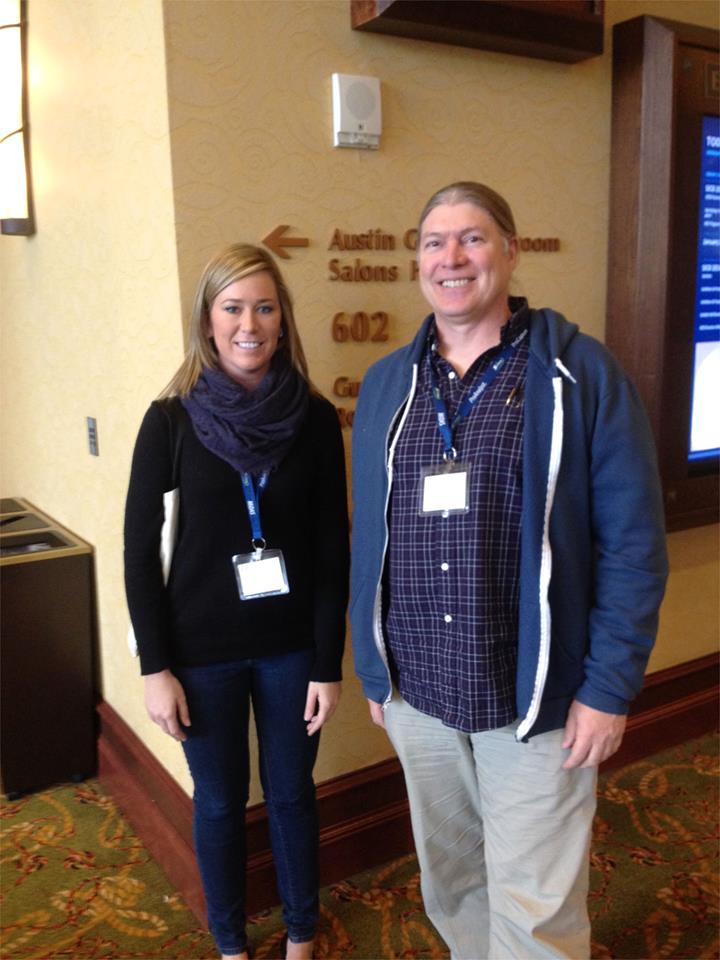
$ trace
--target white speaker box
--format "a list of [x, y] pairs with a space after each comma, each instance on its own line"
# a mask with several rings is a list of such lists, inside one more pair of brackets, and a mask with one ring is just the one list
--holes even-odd
[[340, 74], [334, 73], [332, 77], [333, 105], [333, 146], [366, 149], [378, 149], [382, 127], [380, 83], [379, 79], [372, 77]]

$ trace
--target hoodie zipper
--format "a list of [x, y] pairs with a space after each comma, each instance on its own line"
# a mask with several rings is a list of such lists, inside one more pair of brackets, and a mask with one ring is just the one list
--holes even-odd
[[[384, 508], [385, 540], [381, 559], [380, 572], [380, 578], [377, 585], [374, 606], [373, 630], [376, 646], [386, 668], [389, 686], [389, 692], [382, 704], [383, 711], [392, 699], [392, 683], [386, 649], [382, 634], [382, 573], [384, 569], [389, 539], [388, 521], [387, 516], [392, 484], [393, 462], [395, 449], [409, 411], [416, 390], [418, 374], [418, 363], [413, 363], [412, 380], [408, 394], [396, 410], [392, 418], [385, 437], [385, 449], [388, 450], [386, 467], [387, 477], [387, 490]], [[404, 404], [404, 408], [401, 418], [388, 449], [388, 442], [398, 415]]]
[[[544, 516], [539, 584], [540, 628], [540, 647], [532, 697], [527, 713], [516, 730], [516, 740], [520, 741], [525, 738], [537, 720], [548, 673], [549, 665], [552, 623], [552, 619], [548, 595], [552, 569], [552, 551], [549, 535], [549, 527], [561, 462], [564, 424], [564, 416], [562, 390], [563, 386], [562, 376], [554, 376], [552, 382], [554, 400], [552, 429]], [[576, 380], [558, 358], [553, 362], [561, 374], [575, 385]]]

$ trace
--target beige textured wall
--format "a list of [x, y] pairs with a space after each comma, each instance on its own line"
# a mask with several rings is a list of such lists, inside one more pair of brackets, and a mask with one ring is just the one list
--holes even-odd
[[[145, 720], [137, 666], [124, 647], [127, 622], [122, 579], [122, 518], [130, 456], [138, 424], [150, 395], [169, 377], [181, 358], [182, 343], [169, 146], [162, 9], [156, 0], [33, 0], [29, 6], [30, 107], [37, 230], [33, 238], [0, 237], [0, 275], [2, 279], [2, 495], [24, 495], [95, 545], [104, 697], [159, 751], [171, 751]], [[85, 416], [98, 418], [100, 457], [89, 456], [85, 430]]]
[[[281, 222], [312, 243], [285, 264], [315, 382], [329, 395], [336, 376], [360, 377], [372, 359], [409, 338], [425, 310], [415, 286], [407, 279], [410, 251], [343, 253], [327, 251], [333, 228], [356, 233], [377, 227], [400, 238], [430, 191], [454, 178], [485, 179], [510, 197], [523, 235], [561, 237], [561, 253], [525, 255], [516, 287], [538, 305], [551, 304], [601, 338], [604, 328], [611, 63], [609, 37], [604, 57], [571, 66], [350, 31], [346, 0], [224, 2], [136, 0], [33, 0], [31, 7], [31, 105], [39, 234], [30, 240], [0, 237], [2, 292], [2, 495], [26, 495], [96, 545], [104, 695], [187, 789], [189, 781], [180, 752], [144, 717], [136, 665], [125, 653], [126, 614], [121, 575], [122, 511], [131, 449], [141, 414], [180, 360], [182, 308], [208, 255], [226, 240], [259, 240]], [[706, 528], [671, 536], [672, 578], [652, 670], [704, 654], [717, 644], [717, 528]], [[379, 152], [339, 151], [331, 147], [330, 73], [369, 74], [382, 79], [385, 134]], [[380, 760], [391, 753], [383, 735], [368, 725], [363, 699], [348, 666], [345, 696], [338, 716], [324, 736], [318, 768], [319, 780]], [[717, 27], [715, 0], [607, 0], [607, 25], [643, 12]], [[338, 311], [388, 311], [392, 339], [386, 344], [335, 343], [330, 336], [331, 317]], [[353, 264], [356, 255], [367, 263], [400, 265], [401, 280], [385, 284], [330, 282], [327, 264], [333, 256]], [[88, 456], [84, 416], [98, 417], [101, 457]]]

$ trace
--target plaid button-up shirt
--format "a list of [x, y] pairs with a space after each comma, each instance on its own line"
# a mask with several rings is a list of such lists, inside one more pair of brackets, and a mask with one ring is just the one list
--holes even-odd
[[431, 393], [430, 364], [434, 364], [451, 421], [463, 397], [478, 385], [493, 358], [529, 324], [529, 312], [525, 300], [511, 299], [513, 314], [501, 333], [501, 345], [479, 356], [462, 379], [438, 353], [432, 338], [421, 363], [416, 393], [396, 447], [389, 519], [390, 535], [385, 585], [386, 606], [385, 627], [394, 679], [402, 696], [418, 710], [435, 717], [451, 727], [468, 733], [501, 727], [514, 720], [522, 492], [523, 399], [528, 357], [527, 336], [467, 418], [458, 425], [453, 436], [458, 462], [469, 463], [469, 512], [447, 516], [419, 516], [419, 489], [422, 467], [441, 464], [443, 448]]

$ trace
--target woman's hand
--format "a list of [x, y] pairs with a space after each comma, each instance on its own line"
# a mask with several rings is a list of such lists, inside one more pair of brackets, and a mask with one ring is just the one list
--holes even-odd
[[315, 734], [334, 713], [340, 699], [342, 683], [338, 682], [324, 683], [311, 681], [308, 685], [306, 704], [304, 714], [304, 719], [307, 723], [307, 732], [309, 736]]
[[160, 726], [163, 731], [176, 740], [185, 741], [187, 737], [181, 726], [189, 727], [191, 723], [186, 699], [182, 685], [169, 669], [145, 676], [145, 705], [151, 719]]

